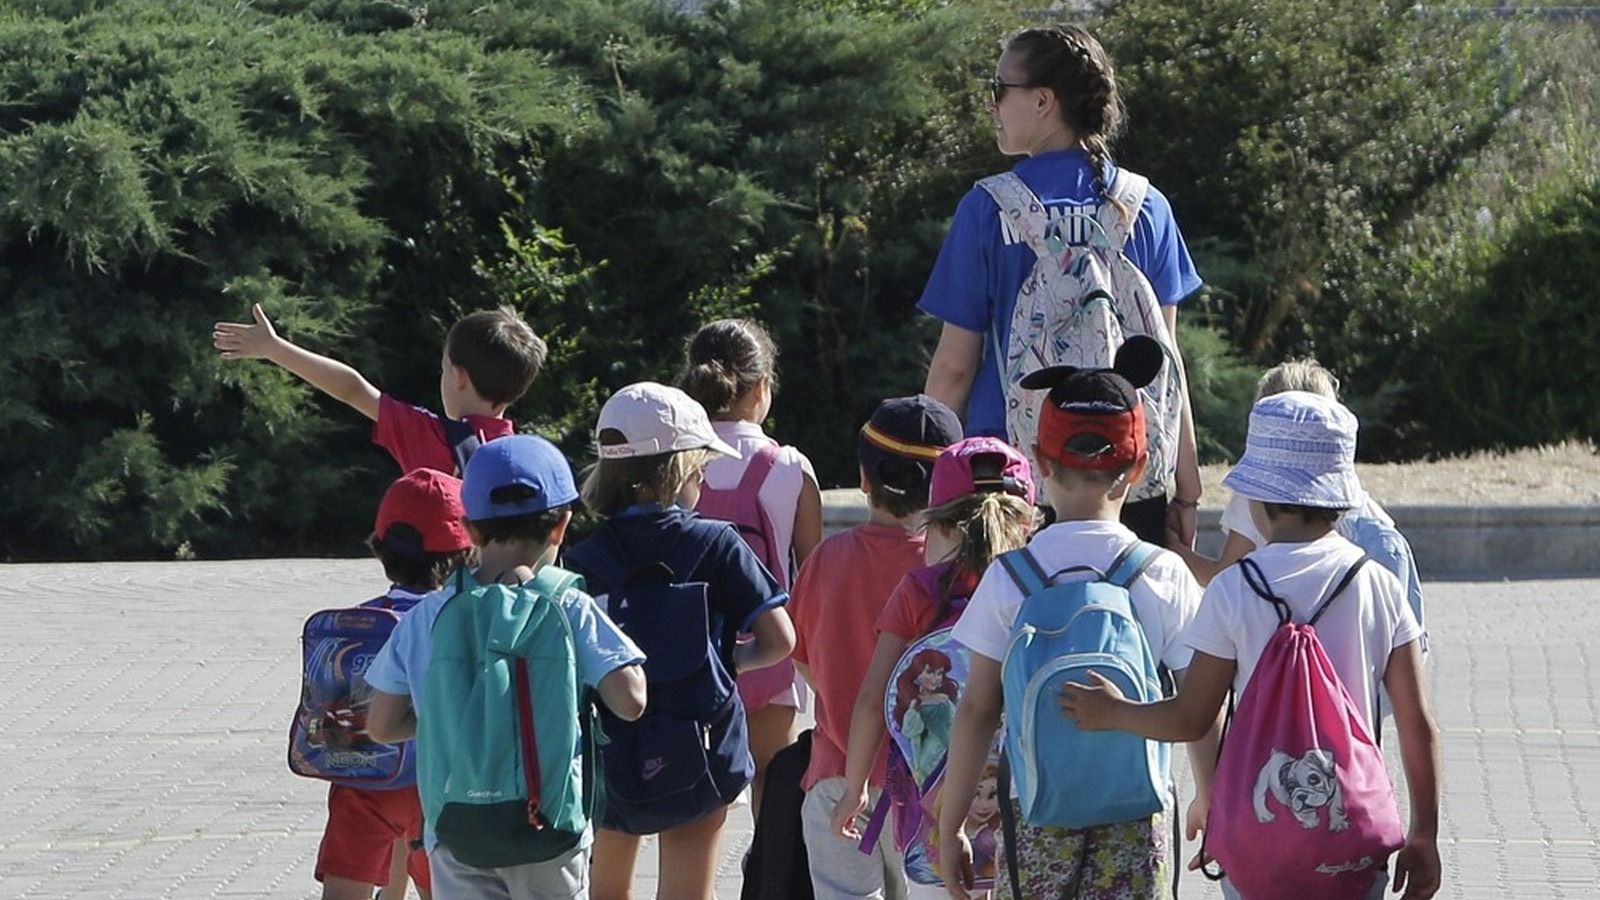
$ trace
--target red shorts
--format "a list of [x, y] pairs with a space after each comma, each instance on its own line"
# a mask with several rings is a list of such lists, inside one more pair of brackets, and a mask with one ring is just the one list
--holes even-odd
[[[319, 851], [315, 875], [319, 882], [329, 876], [381, 886], [388, 883], [392, 846], [396, 840], [420, 841], [424, 817], [416, 788], [376, 791], [332, 785], [328, 797], [329, 818]], [[416, 847], [410, 851], [407, 861], [408, 874], [420, 890], [431, 890], [431, 881], [425, 851]]]

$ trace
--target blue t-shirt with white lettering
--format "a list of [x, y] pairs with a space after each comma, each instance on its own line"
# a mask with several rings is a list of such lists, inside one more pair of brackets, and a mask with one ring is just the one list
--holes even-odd
[[[1015, 232], [1003, 228], [1000, 209], [986, 190], [975, 186], [961, 201], [917, 308], [951, 325], [984, 334], [982, 358], [972, 386], [965, 418], [967, 435], [1006, 436], [1003, 393], [994, 355], [996, 338], [1002, 350], [1007, 346], [1014, 305], [1021, 287], [1036, 262], [1035, 254]], [[1124, 253], [1146, 275], [1160, 304], [1176, 305], [1195, 292], [1202, 284], [1166, 197], [1152, 185], [1147, 193]], [[1083, 150], [1071, 149], [1036, 155], [1020, 161], [1013, 170], [1053, 213], [1071, 207], [1093, 206], [1100, 201], [1093, 168]], [[1115, 178], [1117, 167], [1107, 163], [1106, 182]]]

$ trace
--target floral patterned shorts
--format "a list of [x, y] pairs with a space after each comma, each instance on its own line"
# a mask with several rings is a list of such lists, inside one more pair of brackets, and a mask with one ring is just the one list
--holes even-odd
[[[1028, 900], [1153, 900], [1170, 895], [1171, 863], [1170, 811], [1162, 811], [1147, 819], [1079, 830], [1031, 825], [1021, 821], [1019, 812], [1016, 856], [1022, 897]], [[1013, 896], [1006, 857], [1013, 849], [1004, 845], [1003, 837], [994, 896], [998, 900], [1010, 900]]]

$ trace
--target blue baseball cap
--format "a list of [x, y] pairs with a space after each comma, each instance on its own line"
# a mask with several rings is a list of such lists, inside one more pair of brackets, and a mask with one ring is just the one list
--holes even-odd
[[579, 497], [569, 463], [559, 449], [541, 437], [518, 434], [487, 441], [475, 451], [467, 464], [463, 479], [462, 498], [466, 519], [475, 521], [539, 513], [575, 502]]

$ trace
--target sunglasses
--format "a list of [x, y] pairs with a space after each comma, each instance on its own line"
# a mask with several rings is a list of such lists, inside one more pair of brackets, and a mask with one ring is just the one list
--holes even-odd
[[993, 77], [987, 82], [992, 102], [996, 105], [1000, 104], [1006, 93], [1007, 89], [1014, 88], [1030, 88], [1035, 86], [1030, 84], [1007, 82], [998, 77]]

